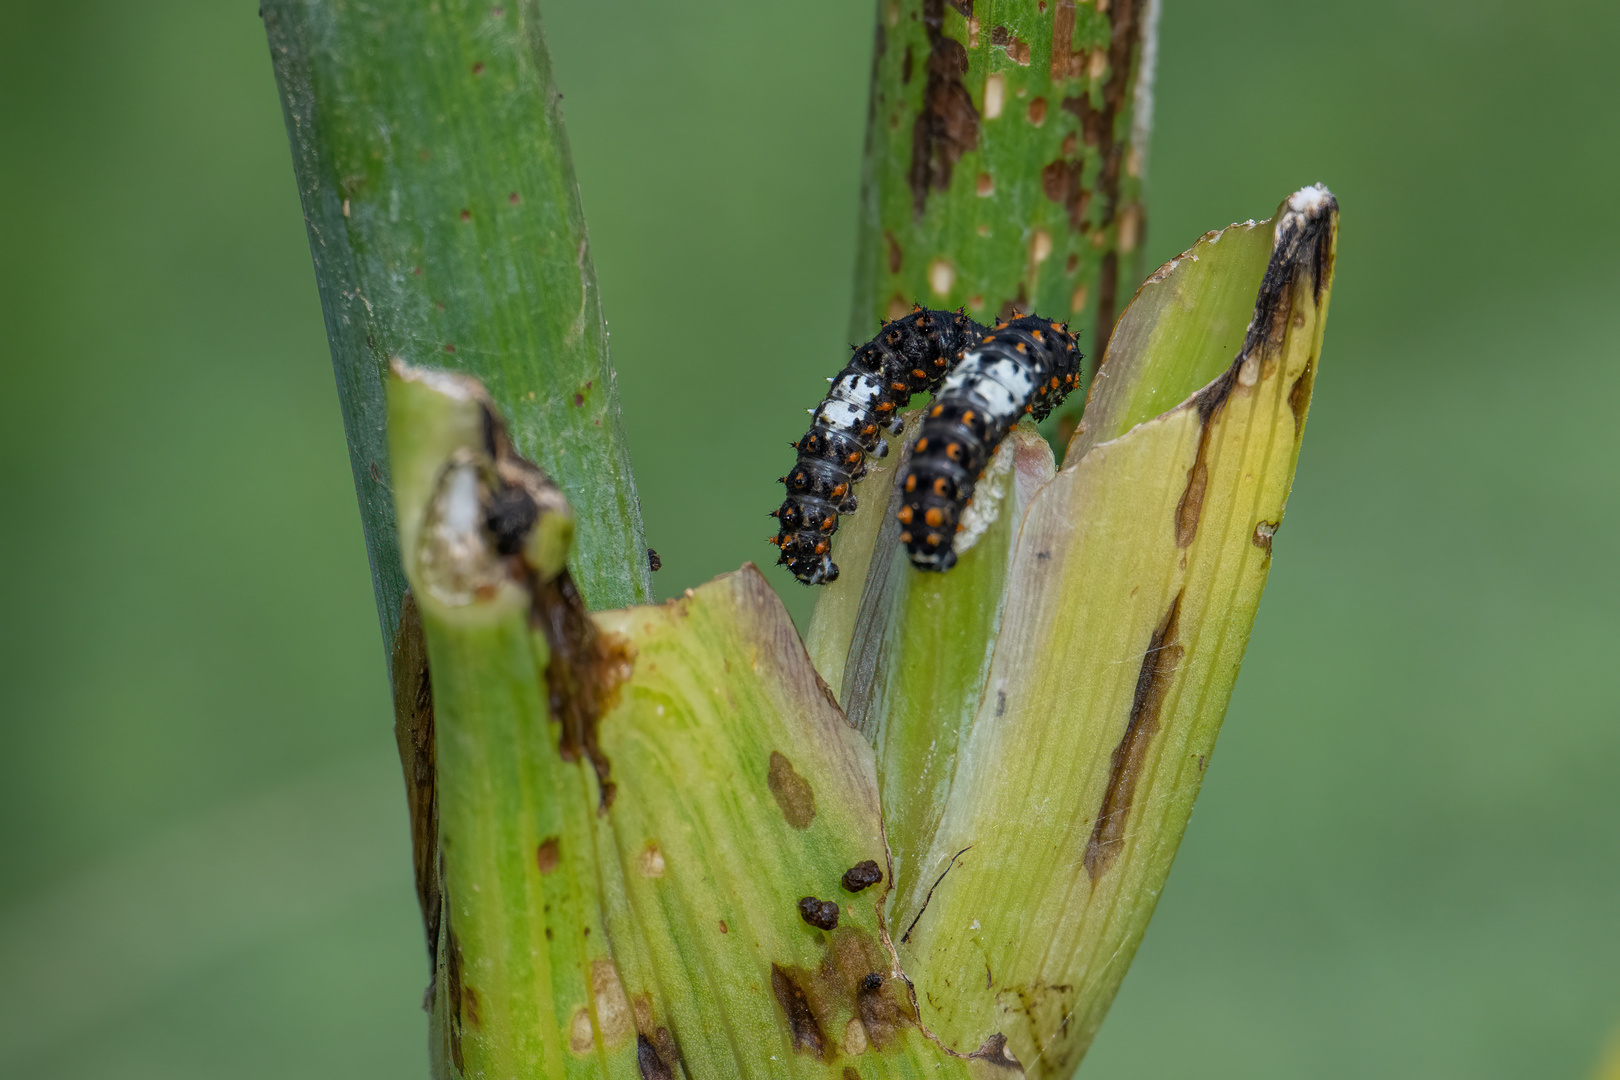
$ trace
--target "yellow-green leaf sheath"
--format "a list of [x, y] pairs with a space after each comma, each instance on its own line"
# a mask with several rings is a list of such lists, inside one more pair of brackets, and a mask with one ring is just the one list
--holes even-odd
[[[1245, 348], [1224, 375], [1180, 406], [1090, 449], [1036, 496], [1019, 535], [986, 691], [957, 767], [957, 777], [920, 881], [904, 881], [890, 912], [901, 962], [917, 983], [923, 1021], [951, 1047], [967, 1047], [991, 1017], [1031, 1076], [1067, 1077], [1088, 1046], [1145, 929], [1189, 815], [1236, 676], [1270, 562], [1270, 547], [1291, 483], [1325, 321], [1336, 215], [1331, 195], [1309, 189], [1295, 196], [1321, 224], [1314, 251], [1280, 244], [1267, 271]], [[1166, 307], [1162, 318], [1198, 318], [1198, 311]]]
[[[608, 926], [616, 945], [627, 934], [644, 943], [650, 961], [623, 985], [633, 1012], [654, 1000], [668, 1001], [667, 1037], [691, 1077], [921, 1077], [990, 1075], [991, 1064], [948, 1057], [914, 1025], [909, 988], [897, 977], [880, 920], [888, 873], [871, 751], [842, 715], [817, 675], [780, 601], [750, 565], [664, 605], [601, 613], [597, 624], [629, 649], [635, 668], [601, 727], [601, 739], [620, 787], [602, 830], [616, 850], [630, 909]], [[852, 893], [840, 881], [847, 871], [868, 859], [884, 870], [884, 882]], [[798, 906], [805, 897], [836, 904], [837, 923], [831, 930], [807, 923]]]

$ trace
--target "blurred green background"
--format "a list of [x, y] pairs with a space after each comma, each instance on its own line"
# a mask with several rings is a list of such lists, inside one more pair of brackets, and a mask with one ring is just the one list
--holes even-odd
[[[1322, 179], [1345, 208], [1335, 304], [1299, 477], [1265, 602], [1216, 761], [1157, 917], [1083, 1074], [1098, 1077], [1585, 1077], [1620, 1014], [1620, 718], [1616, 497], [1620, 203], [1620, 12], [1597, 2], [1166, 3], [1150, 186], [1149, 269], [1209, 228], [1269, 212], [1288, 190]], [[0, 1077], [425, 1077], [422, 951], [377, 630], [322, 325], [263, 33], [247, 0], [8, 0], [0, 5], [0, 469], [0, 845]], [[803, 410], [844, 357], [872, 14], [870, 0], [807, 5], [549, 1], [545, 7], [607, 311], [649, 535], [664, 595], [773, 552], [762, 541]], [[725, 456], [694, 478], [687, 465], [714, 409], [728, 414]], [[775, 577], [801, 617], [810, 597]]]

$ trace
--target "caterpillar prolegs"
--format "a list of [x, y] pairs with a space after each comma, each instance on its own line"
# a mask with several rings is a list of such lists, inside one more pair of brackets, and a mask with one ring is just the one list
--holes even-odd
[[849, 364], [833, 379], [829, 396], [814, 410], [812, 428], [794, 444], [799, 462], [784, 479], [788, 497], [773, 515], [779, 519], [779, 558], [802, 583], [823, 585], [839, 575], [829, 551], [839, 516], [857, 509], [851, 486], [865, 475], [867, 454], [886, 455], [880, 430], [900, 431], [898, 414], [915, 392], [939, 390], [917, 441], [903, 486], [907, 497], [899, 513], [903, 541], [916, 567], [943, 571], [955, 564], [954, 536], [977, 479], [1008, 432], [1025, 413], [1043, 419], [1078, 383], [1080, 354], [1065, 326], [1035, 317], [1018, 317], [988, 330], [959, 312], [918, 309], [885, 325], [874, 340], [856, 348]]

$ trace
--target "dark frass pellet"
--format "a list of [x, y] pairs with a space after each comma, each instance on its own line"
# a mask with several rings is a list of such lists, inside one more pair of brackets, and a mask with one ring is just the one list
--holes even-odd
[[884, 875], [875, 860], [865, 860], [848, 869], [842, 877], [841, 882], [844, 889], [850, 892], [859, 892], [881, 881]]
[[804, 896], [798, 903], [799, 911], [803, 920], [809, 925], [829, 931], [837, 927], [839, 915], [839, 905], [833, 901], [824, 901], [812, 896]]

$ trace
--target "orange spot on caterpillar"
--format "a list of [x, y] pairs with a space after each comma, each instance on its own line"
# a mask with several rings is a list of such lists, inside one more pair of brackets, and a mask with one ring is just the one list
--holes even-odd
[[910, 506], [904, 506], [897, 512], [897, 519], [903, 524], [908, 525], [912, 523], [913, 517], [913, 508]]
[[905, 485], [905, 490], [907, 493], [914, 491], [916, 483], [916, 477], [912, 475], [906, 478]]
[[926, 512], [924, 516], [925, 521], [929, 526], [938, 528], [942, 523], [943, 519], [942, 511], [936, 507], [931, 507]]

